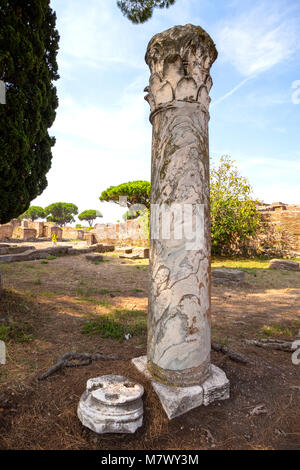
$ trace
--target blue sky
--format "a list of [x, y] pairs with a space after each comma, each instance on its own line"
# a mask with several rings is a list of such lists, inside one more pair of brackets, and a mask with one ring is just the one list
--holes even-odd
[[60, 104], [55, 123], [50, 132], [57, 140], [53, 153], [52, 167], [48, 175], [48, 187], [32, 204], [45, 206], [56, 201], [72, 202], [78, 205], [80, 211], [87, 209], [98, 209], [104, 214], [103, 222], [116, 220], [125, 210], [109, 203], [100, 204], [98, 197], [108, 186], [138, 179], [150, 180], [151, 142], [151, 129], [148, 104], [144, 100], [144, 87], [148, 84], [149, 70], [144, 60], [147, 44], [153, 35], [175, 25], [190, 23], [200, 25], [211, 35], [220, 54], [211, 71], [214, 84], [211, 92], [210, 153], [213, 161], [217, 162], [221, 155], [228, 154], [236, 161], [241, 173], [249, 178], [254, 191], [254, 196], [267, 202], [279, 201], [300, 204], [300, 148], [299, 144], [300, 120], [300, 0], [213, 0], [177, 0], [175, 5], [166, 10], [157, 10], [149, 21], [142, 25], [132, 25], [121, 13], [113, 0], [52, 0], [51, 4], [58, 17], [57, 25], [61, 38], [58, 58], [60, 79], [57, 83]]

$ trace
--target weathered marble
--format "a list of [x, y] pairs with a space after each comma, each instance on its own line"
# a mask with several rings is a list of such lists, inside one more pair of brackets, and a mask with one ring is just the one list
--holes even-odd
[[[155, 378], [169, 385], [184, 386], [199, 385], [210, 376], [210, 294], [211, 284], [210, 261], [210, 206], [208, 130], [209, 114], [208, 109], [210, 101], [209, 94], [212, 84], [210, 68], [218, 55], [211, 37], [199, 26], [187, 25], [174, 27], [153, 37], [148, 46], [146, 57], [151, 73], [146, 99], [150, 105], [151, 111], [150, 120], [153, 126], [151, 194], [150, 263], [150, 280], [148, 338], [148, 368]], [[192, 225], [188, 219], [183, 217], [183, 210], [190, 207], [199, 240], [193, 238]], [[165, 223], [169, 216], [172, 222], [167, 235], [159, 229], [160, 222]]]
[[121, 258], [136, 259], [145, 259], [149, 258], [149, 249], [147, 248], [139, 247], [135, 247], [132, 249], [130, 249], [130, 253], [126, 252], [118, 256]]
[[[6, 346], [4, 342], [5, 341], [0, 340], [0, 365], [5, 365], [6, 363]], [[0, 295], [1, 297], [1, 293], [0, 291]]]
[[152, 386], [159, 398], [165, 412], [170, 420], [183, 414], [201, 405], [207, 406], [215, 401], [224, 400], [229, 398], [229, 382], [224, 372], [214, 365], [211, 365], [211, 376], [201, 384], [187, 387], [176, 387], [163, 384], [157, 381], [152, 377], [147, 368], [147, 356], [142, 356], [131, 360], [135, 366], [146, 378], [151, 380]]
[[122, 376], [114, 375], [107, 375], [87, 380], [87, 389], [83, 394], [79, 402], [77, 412], [79, 418], [83, 425], [95, 432], [100, 434], [107, 433], [133, 433], [142, 425], [143, 419], [143, 408], [142, 397], [144, 390], [142, 386]]

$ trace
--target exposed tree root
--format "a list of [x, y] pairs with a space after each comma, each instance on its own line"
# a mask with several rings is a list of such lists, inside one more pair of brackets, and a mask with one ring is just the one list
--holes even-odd
[[212, 343], [212, 348], [214, 351], [221, 352], [229, 357], [232, 361], [244, 364], [248, 364], [249, 363], [249, 359], [245, 356], [237, 352], [232, 350], [226, 346], [219, 343], [213, 342]]
[[291, 352], [293, 351], [292, 346], [293, 342], [289, 341], [280, 340], [274, 339], [263, 339], [259, 341], [257, 340], [246, 340], [247, 344], [249, 344], [268, 349], [279, 350], [287, 352]]
[[93, 354], [69, 352], [60, 357], [57, 363], [46, 372], [37, 376], [38, 380], [43, 380], [65, 367], [74, 367], [85, 366], [90, 364], [94, 361], [99, 360], [117, 360], [121, 358], [116, 355], [107, 355], [99, 353]]

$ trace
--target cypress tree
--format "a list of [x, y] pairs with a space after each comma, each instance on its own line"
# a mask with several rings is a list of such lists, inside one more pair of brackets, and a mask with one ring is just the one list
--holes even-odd
[[58, 104], [56, 89], [53, 82], [59, 78], [56, 58], [58, 49], [59, 35], [55, 27], [56, 23], [56, 15], [50, 7], [50, 0], [0, 0], [0, 79], [5, 83], [6, 91], [6, 104], [0, 104], [0, 223], [5, 223], [23, 213], [29, 206], [31, 201], [43, 192], [47, 185], [46, 175], [51, 166], [52, 153], [51, 149], [55, 142], [54, 138], [49, 136], [48, 131], [54, 121]]

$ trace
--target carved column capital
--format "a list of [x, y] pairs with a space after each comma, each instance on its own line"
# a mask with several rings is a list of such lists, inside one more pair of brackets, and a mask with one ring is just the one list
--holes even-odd
[[149, 93], [144, 97], [149, 103], [152, 114], [158, 111], [176, 104], [176, 101], [195, 103], [200, 103], [204, 111], [208, 111], [210, 100], [209, 93], [213, 83], [210, 74], [210, 69], [217, 56], [217, 51], [214, 43], [210, 36], [199, 26], [189, 24], [184, 26], [176, 26], [161, 33], [154, 36], [149, 43], [146, 54], [145, 59], [150, 69], [151, 73], [149, 84], [144, 90]]

